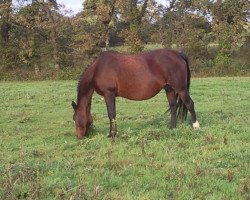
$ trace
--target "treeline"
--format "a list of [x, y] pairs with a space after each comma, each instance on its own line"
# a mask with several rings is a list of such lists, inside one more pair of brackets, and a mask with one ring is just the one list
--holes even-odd
[[156, 0], [84, 0], [83, 5], [83, 10], [76, 15], [72, 15], [54, 0], [34, 0], [30, 1], [22, 0], [1, 0], [0, 5], [0, 68], [2, 72], [19, 71], [25, 70], [37, 74], [47, 71], [59, 72], [66, 69], [69, 74], [75, 69], [84, 68], [89, 61], [101, 51], [112, 49], [118, 49], [129, 52], [139, 52], [148, 48], [161, 47], [178, 49], [187, 53], [192, 62], [192, 70], [198, 72], [215, 70], [217, 72], [229, 73], [231, 69], [245, 73], [249, 67], [248, 58], [250, 54], [249, 49], [249, 15], [250, 3], [246, 0], [169, 0], [163, 5]]

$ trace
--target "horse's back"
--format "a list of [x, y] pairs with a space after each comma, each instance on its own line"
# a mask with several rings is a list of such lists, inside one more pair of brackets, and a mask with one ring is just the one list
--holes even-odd
[[148, 70], [153, 71], [151, 70], [156, 70], [163, 71], [171, 69], [169, 68], [178, 69], [177, 65], [183, 65], [185, 62], [181, 57], [180, 53], [176, 51], [172, 50], [162, 49], [136, 54], [131, 54], [121, 53], [114, 51], [110, 51], [102, 52], [98, 59], [98, 71], [104, 71], [108, 70], [109, 71], [111, 70], [117, 73], [124, 73], [128, 72], [137, 73], [141, 70], [147, 71]]

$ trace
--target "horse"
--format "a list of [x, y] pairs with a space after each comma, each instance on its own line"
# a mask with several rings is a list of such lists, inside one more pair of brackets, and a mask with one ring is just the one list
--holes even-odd
[[127, 99], [139, 101], [149, 99], [153, 97], [163, 89], [165, 90], [167, 99], [169, 103], [169, 108], [171, 115], [170, 128], [176, 128], [176, 124], [177, 118], [184, 120], [186, 119], [188, 110], [190, 112], [194, 130], [200, 128], [199, 122], [197, 121], [196, 114], [194, 107], [194, 103], [189, 94], [190, 82], [191, 77], [188, 58], [184, 53], [173, 50], [161, 49], [137, 54], [127, 54], [114, 51], [106, 51], [101, 53], [87, 68], [80, 77], [77, 89], [77, 102], [72, 101], [72, 106], [74, 111], [73, 118], [75, 124], [77, 137], [82, 138], [87, 135], [89, 128], [93, 121], [91, 113], [91, 102], [94, 91], [98, 94], [104, 97], [107, 109], [110, 125], [109, 137], [114, 139], [117, 131], [116, 118], [116, 97], [122, 97]]

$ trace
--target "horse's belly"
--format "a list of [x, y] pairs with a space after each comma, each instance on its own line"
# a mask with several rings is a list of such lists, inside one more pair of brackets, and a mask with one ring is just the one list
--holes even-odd
[[157, 94], [158, 94], [160, 90], [154, 93], [142, 94], [140, 93], [139, 95], [138, 93], [136, 94], [131, 95], [131, 94], [120, 93], [116, 96], [122, 97], [127, 99], [132, 100], [138, 101], [145, 100], [149, 99], [153, 97]]
[[135, 81], [127, 81], [126, 83], [120, 84], [118, 85], [117, 96], [123, 97], [132, 100], [144, 100], [149, 99], [153, 97], [160, 92], [161, 89], [163, 88], [164, 84], [159, 82], [160, 81], [142, 81], [139, 80]]

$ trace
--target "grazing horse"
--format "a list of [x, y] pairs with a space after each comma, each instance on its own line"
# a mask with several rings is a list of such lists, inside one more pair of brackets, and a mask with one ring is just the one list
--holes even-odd
[[132, 55], [111, 51], [107, 51], [100, 54], [81, 76], [78, 85], [77, 103], [72, 101], [72, 106], [74, 110], [73, 118], [75, 122], [77, 137], [81, 138], [87, 135], [89, 127], [92, 123], [93, 119], [90, 112], [91, 108], [91, 103], [93, 92], [95, 91], [100, 95], [104, 97], [106, 103], [110, 125], [110, 129], [109, 136], [114, 139], [117, 131], [116, 124], [116, 97], [121, 97], [133, 100], [146, 100], [152, 98], [163, 89], [165, 89], [171, 112], [171, 128], [176, 128], [176, 118], [186, 119], [187, 112], [190, 111], [194, 130], [199, 128], [199, 123], [197, 120], [193, 102], [189, 95], [190, 77], [190, 71], [187, 57], [182, 53], [172, 50], [161, 49], [148, 52]]

